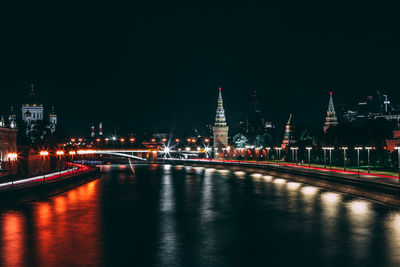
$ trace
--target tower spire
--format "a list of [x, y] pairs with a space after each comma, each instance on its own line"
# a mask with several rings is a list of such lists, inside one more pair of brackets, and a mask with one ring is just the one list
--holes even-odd
[[221, 154], [219, 153], [223, 152], [223, 150], [228, 144], [228, 127], [226, 121], [224, 107], [223, 109], [222, 89], [223, 88], [219, 87], [218, 100], [215, 122], [213, 128], [214, 151], [214, 155], [217, 159]]
[[327, 132], [328, 128], [329, 128], [332, 126], [336, 126], [338, 123], [336, 114], [333, 101], [333, 95], [332, 91], [330, 91], [330, 95], [328, 107], [327, 114], [324, 126], [323, 128], [324, 132]]

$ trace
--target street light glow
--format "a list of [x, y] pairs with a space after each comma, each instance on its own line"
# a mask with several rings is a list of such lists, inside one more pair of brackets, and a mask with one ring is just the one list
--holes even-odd
[[64, 155], [64, 151], [60, 150], [58, 150], [57, 152], [56, 150], [56, 155], [61, 155], [59, 156]]
[[17, 153], [9, 153], [7, 154], [7, 158], [9, 161], [13, 161], [17, 160], [18, 156]]
[[40, 151], [39, 155], [40, 153], [40, 156], [48, 156], [49, 154], [49, 152], [47, 151]]

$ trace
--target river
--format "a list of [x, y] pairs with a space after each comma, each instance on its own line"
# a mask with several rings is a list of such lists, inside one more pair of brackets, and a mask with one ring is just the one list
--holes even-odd
[[0, 264], [6, 266], [61, 266], [82, 265], [105, 266], [125, 265], [136, 266], [400, 266], [400, 211], [395, 208], [316, 187], [262, 174], [186, 166], [156, 165], [106, 165], [101, 167], [104, 172], [103, 177], [59, 195], [0, 211]]

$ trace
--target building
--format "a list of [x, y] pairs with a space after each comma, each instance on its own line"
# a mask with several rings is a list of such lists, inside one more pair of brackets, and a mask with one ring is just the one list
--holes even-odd
[[250, 105], [248, 113], [246, 117], [246, 128], [245, 130], [246, 134], [251, 134], [255, 135], [258, 134], [262, 134], [264, 131], [265, 126], [265, 122], [261, 111], [261, 108], [259, 100], [257, 98], [256, 90], [252, 92]]
[[288, 121], [285, 127], [285, 131], [284, 136], [281, 147], [284, 149], [296, 143], [296, 141], [294, 137], [294, 127], [292, 124], [292, 114], [290, 114]]
[[0, 123], [0, 177], [9, 173], [10, 168], [10, 166], [15, 174], [16, 166], [11, 167], [12, 166], [12, 162], [11, 161], [15, 159], [13, 158], [9, 158], [9, 153], [17, 153], [17, 134], [18, 130], [15, 128], [7, 127], [4, 123], [4, 119], [2, 116]]
[[388, 95], [378, 90], [373, 94], [363, 98], [355, 105], [347, 106], [343, 111], [343, 117], [344, 121], [351, 123], [361, 123], [366, 121], [370, 119], [374, 119], [383, 118], [389, 121], [400, 121], [400, 106], [392, 103]]
[[386, 141], [386, 148], [391, 152], [395, 151], [395, 147], [400, 147], [400, 122], [398, 122], [394, 131], [393, 132], [393, 139], [387, 140]]
[[[44, 121], [44, 108], [42, 102], [41, 104], [38, 98], [33, 84], [31, 84], [30, 91], [27, 98], [22, 106], [21, 110], [22, 114], [22, 120], [26, 125], [27, 133], [31, 131], [34, 125], [39, 121]], [[51, 132], [55, 131], [57, 123], [57, 116], [55, 112], [54, 105], [49, 115], [48, 126]], [[10, 121], [11, 123], [11, 118]]]
[[213, 131], [214, 151], [214, 155], [217, 159], [220, 152], [221, 154], [226, 147], [227, 147], [228, 143], [228, 129], [229, 129], [226, 122], [225, 113], [223, 106], [223, 101], [222, 96], [221, 87], [219, 87], [218, 106], [217, 105], [215, 124], [214, 122]]
[[328, 107], [327, 114], [325, 122], [323, 129], [325, 133], [326, 133], [329, 128], [332, 127], [336, 126], [338, 123], [333, 101], [333, 95], [331, 91], [330, 94], [330, 95]]

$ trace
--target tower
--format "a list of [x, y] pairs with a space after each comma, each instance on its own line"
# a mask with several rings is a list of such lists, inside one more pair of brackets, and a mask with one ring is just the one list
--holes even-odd
[[332, 126], [336, 126], [338, 123], [337, 118], [334, 107], [333, 100], [333, 95], [331, 91], [330, 93], [330, 97], [329, 102], [326, 119], [325, 122], [323, 129], [325, 133], [327, 132], [328, 128], [330, 128]]
[[103, 126], [101, 121], [99, 124], [99, 136], [102, 136], [103, 134]]
[[285, 127], [285, 131], [283, 140], [282, 144], [282, 148], [285, 149], [289, 146], [295, 144], [296, 142], [296, 140], [294, 138], [294, 128], [292, 124], [292, 114], [290, 114], [288, 121]]
[[16, 115], [14, 111], [14, 107], [12, 105], [9, 117], [10, 128], [14, 129], [15, 128], [17, 127], [16, 120]]
[[57, 115], [56, 115], [54, 106], [52, 106], [52, 110], [50, 114], [49, 115], [49, 119], [50, 129], [52, 133], [55, 131], [57, 123]]
[[43, 105], [39, 103], [38, 98], [35, 92], [33, 83], [31, 86], [30, 92], [26, 100], [25, 104], [22, 105], [22, 118], [25, 123], [29, 125], [33, 122], [40, 120], [43, 120]]
[[251, 95], [251, 100], [249, 110], [246, 119], [246, 133], [251, 134], [260, 134], [264, 132], [265, 125], [263, 116], [262, 115], [259, 99], [258, 101], [257, 97], [256, 90], [254, 90]]
[[225, 113], [223, 106], [223, 101], [222, 96], [221, 87], [219, 87], [218, 106], [217, 105], [215, 124], [214, 122], [213, 131], [214, 149], [214, 153], [215, 157], [218, 157], [218, 152], [221, 152], [223, 147], [224, 149], [228, 144], [228, 129], [229, 129], [226, 122]]
[[94, 138], [95, 136], [95, 127], [93, 124], [91, 127], [91, 137]]
[[0, 128], [5, 128], [6, 127], [4, 119], [4, 116], [1, 116], [0, 121]]

